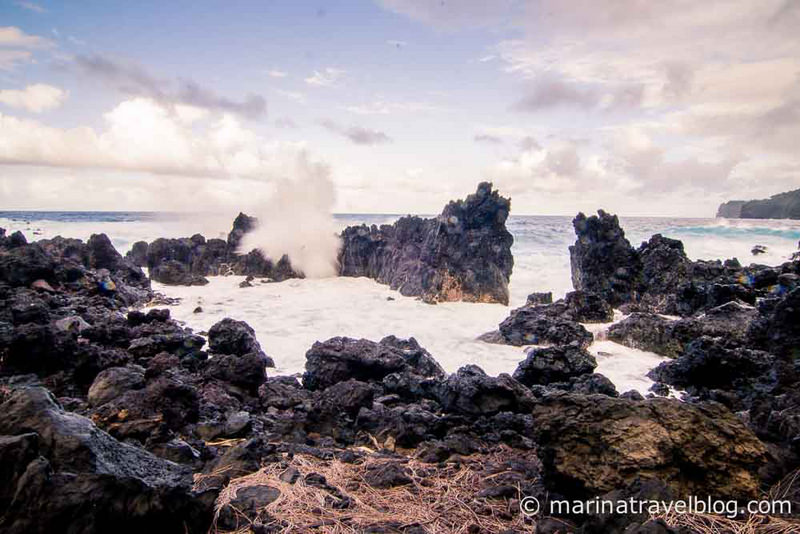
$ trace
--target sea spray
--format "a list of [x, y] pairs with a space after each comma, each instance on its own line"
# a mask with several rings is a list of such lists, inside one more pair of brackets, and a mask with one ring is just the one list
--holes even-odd
[[326, 165], [311, 161], [304, 155], [300, 155], [291, 178], [281, 178], [274, 181], [275, 193], [252, 214], [259, 220], [256, 228], [244, 236], [239, 248], [241, 254], [257, 248], [269, 259], [276, 262], [284, 255], [288, 256], [294, 269], [311, 278], [320, 278], [336, 276], [338, 272], [338, 254], [340, 247], [340, 240], [332, 213], [335, 200], [335, 189], [330, 176], [330, 170]]

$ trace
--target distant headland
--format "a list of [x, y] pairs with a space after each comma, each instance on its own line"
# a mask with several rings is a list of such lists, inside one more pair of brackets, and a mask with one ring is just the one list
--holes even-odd
[[746, 201], [736, 200], [725, 202], [719, 206], [716, 217], [766, 219], [800, 219], [800, 189], [777, 194], [767, 199]]

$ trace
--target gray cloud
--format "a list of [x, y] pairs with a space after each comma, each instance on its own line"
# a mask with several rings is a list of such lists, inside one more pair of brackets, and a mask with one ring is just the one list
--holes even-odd
[[667, 62], [664, 66], [666, 80], [662, 89], [663, 96], [668, 99], [680, 99], [686, 96], [690, 93], [693, 81], [694, 74], [692, 69], [688, 64], [681, 62]]
[[497, 136], [489, 134], [478, 134], [473, 137], [475, 142], [491, 144], [503, 144], [503, 139]]
[[527, 136], [520, 140], [518, 146], [522, 151], [539, 150], [543, 147], [531, 136]]
[[391, 138], [383, 132], [358, 126], [351, 126], [348, 128], [343, 127], [331, 119], [322, 119], [318, 123], [328, 130], [343, 136], [352, 142], [359, 145], [373, 145], [393, 142]]
[[624, 83], [616, 84], [593, 84], [574, 82], [550, 75], [545, 75], [536, 77], [529, 85], [524, 96], [511, 106], [513, 111], [534, 112], [551, 108], [572, 106], [587, 109], [595, 108], [606, 110], [633, 108], [641, 106], [644, 95], [644, 85], [635, 83], [629, 84]]
[[191, 80], [180, 79], [174, 82], [154, 76], [138, 65], [119, 62], [100, 55], [79, 55], [74, 58], [74, 63], [80, 72], [87, 76], [101, 80], [127, 95], [148, 97], [163, 103], [184, 104], [216, 111], [228, 112], [251, 118], [258, 118], [265, 115], [267, 106], [263, 96], [251, 94], [238, 101], [221, 96]]

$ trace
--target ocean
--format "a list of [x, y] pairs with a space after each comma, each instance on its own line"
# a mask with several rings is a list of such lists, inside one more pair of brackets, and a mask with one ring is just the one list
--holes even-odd
[[[570, 216], [510, 216], [508, 226], [515, 239], [512, 251], [515, 263], [510, 285], [511, 302], [509, 307], [496, 304], [448, 303], [429, 305], [402, 295], [366, 278], [340, 278], [290, 280], [279, 283], [255, 283], [254, 287], [238, 288], [241, 277], [211, 277], [207, 286], [175, 287], [153, 283], [154, 288], [168, 296], [182, 298], [180, 305], [170, 307], [174, 317], [201, 333], [224, 316], [246, 321], [254, 328], [263, 349], [275, 360], [277, 368], [271, 374], [294, 374], [303, 372], [306, 351], [315, 342], [338, 336], [361, 337], [377, 340], [389, 334], [415, 338], [451, 373], [467, 363], [477, 364], [490, 374], [511, 373], [525, 356], [523, 348], [488, 344], [475, 340], [477, 336], [493, 329], [532, 292], [552, 291], [556, 299], [572, 289], [568, 248], [575, 240]], [[797, 251], [800, 238], [800, 221], [777, 220], [632, 218], [619, 218], [630, 242], [636, 246], [656, 233], [682, 240], [690, 259], [722, 259], [736, 257], [742, 263], [781, 264]], [[186, 237], [198, 232], [209, 238], [226, 236], [235, 214], [191, 214], [136, 212], [0, 212], [0, 226], [10, 232], [20, 230], [31, 240], [61, 236], [86, 239], [93, 233], [105, 232], [123, 255], [137, 240], [151, 241], [159, 237]], [[621, 392], [634, 388], [645, 394], [652, 382], [644, 375], [664, 359], [654, 354], [631, 349], [603, 339], [602, 333], [609, 325], [586, 325], [598, 338], [589, 349], [598, 359], [598, 371], [609, 377]], [[399, 215], [338, 214], [334, 217], [338, 225], [392, 223]], [[767, 252], [754, 258], [750, 252], [755, 244], [766, 246]], [[192, 312], [200, 305], [202, 313]]]

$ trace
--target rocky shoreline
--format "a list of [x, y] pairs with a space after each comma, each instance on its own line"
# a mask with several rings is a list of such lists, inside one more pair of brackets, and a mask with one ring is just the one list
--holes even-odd
[[[212, 326], [205, 338], [171, 319], [168, 309], [143, 309], [156, 296], [139, 265], [147, 265], [154, 280], [171, 271], [181, 283], [203, 283], [195, 278], [222, 273], [223, 263], [234, 272], [270, 277], [295, 276], [287, 260], [268, 265], [254, 255], [234, 253], [250, 219], [240, 216], [227, 240], [163, 240], [137, 247], [124, 259], [102, 233], [86, 241], [58, 238], [28, 244], [21, 233], [0, 236], [0, 524], [2, 532], [332, 532], [692, 532], [644, 514], [523, 517], [518, 508], [521, 497], [537, 497], [544, 508], [554, 499], [677, 499], [692, 495], [743, 501], [756, 498], [800, 467], [800, 407], [796, 355], [800, 333], [800, 260], [774, 267], [688, 260], [680, 242], [656, 235], [637, 249], [630, 245], [616, 217], [600, 212], [595, 216], [577, 215], [571, 257], [574, 291], [558, 302], [536, 293], [483, 340], [531, 347], [513, 375], [490, 376], [471, 364], [449, 375], [415, 339], [327, 339], [309, 347], [303, 378], [268, 375], [271, 359], [248, 324], [228, 318]], [[394, 285], [400, 273], [434, 300], [467, 294], [501, 301], [511, 272], [510, 236], [494, 247], [494, 235], [503, 235], [508, 203], [483, 183], [474, 197], [449, 205], [438, 219], [403, 222], [389, 229], [345, 230], [355, 243], [344, 248], [347, 265], [369, 265], [378, 281]], [[608, 331], [609, 339], [674, 358], [651, 372], [659, 382], [686, 391], [684, 400], [617, 391], [586, 350], [594, 336], [581, 323], [608, 322], [615, 307], [631, 314]], [[448, 273], [458, 291], [443, 296], [443, 279], [434, 273]], [[498, 268], [486, 281], [474, 275], [488, 263]], [[407, 224], [417, 228], [408, 239], [398, 237]]]

